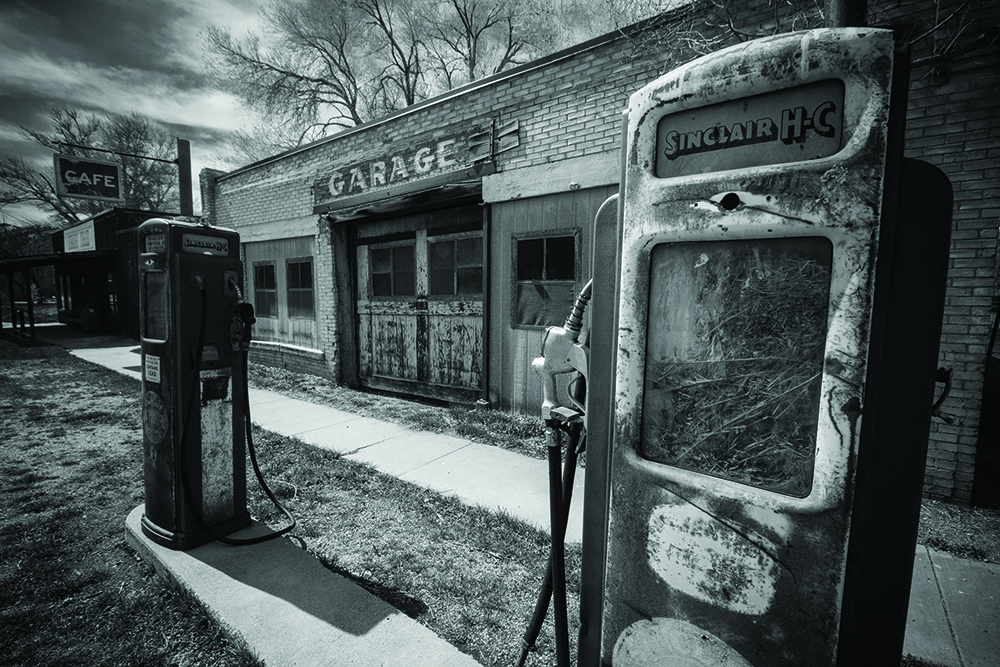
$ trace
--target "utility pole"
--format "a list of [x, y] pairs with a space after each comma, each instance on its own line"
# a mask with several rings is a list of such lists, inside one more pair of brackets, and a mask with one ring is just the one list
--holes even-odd
[[193, 216], [193, 206], [191, 160], [190, 141], [185, 139], [177, 138], [177, 159], [179, 183], [179, 192], [180, 214], [183, 216]]
[[830, 28], [841, 27], [865, 27], [867, 18], [867, 0], [825, 0], [824, 6], [826, 27]]

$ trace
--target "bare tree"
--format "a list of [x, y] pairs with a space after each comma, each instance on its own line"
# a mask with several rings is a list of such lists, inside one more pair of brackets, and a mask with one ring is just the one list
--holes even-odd
[[260, 36], [250, 35], [243, 40], [234, 39], [228, 29], [214, 26], [207, 30], [207, 45], [211, 54], [209, 63], [224, 86], [239, 97], [251, 108], [279, 122], [290, 122], [301, 128], [299, 142], [332, 127], [347, 127], [363, 121], [361, 39], [362, 25], [358, 14], [347, 0], [332, 1], [312, 0], [302, 4], [281, 0], [262, 13], [275, 44], [272, 48], [263, 48]]
[[268, 47], [259, 35], [252, 35], [236, 40], [227, 28], [211, 26], [206, 34], [210, 65], [221, 84], [262, 115], [297, 128], [296, 145], [324, 136], [331, 130], [353, 126], [418, 100], [421, 75], [417, 37], [406, 15], [388, 0], [278, 0], [261, 14], [268, 29]]
[[386, 113], [411, 105], [423, 97], [421, 86], [423, 74], [421, 66], [421, 52], [423, 47], [414, 13], [404, 0], [355, 0], [356, 7], [367, 17], [366, 24], [373, 28], [376, 36], [371, 45], [371, 55], [388, 53], [387, 59], [377, 80], [374, 111]]
[[427, 42], [430, 59], [435, 63], [435, 70], [444, 80], [449, 88], [522, 64], [535, 57], [555, 43], [557, 21], [551, 20], [552, 8], [544, 3], [536, 3], [523, 0], [442, 0], [426, 4], [422, 20], [428, 36]]
[[[172, 166], [131, 157], [83, 149], [78, 146], [88, 146], [137, 155], [171, 159], [172, 139], [164, 130], [156, 126], [147, 118], [135, 113], [128, 115], [114, 114], [104, 120], [92, 115], [86, 116], [74, 109], [60, 108], [49, 113], [54, 129], [49, 133], [21, 126], [21, 132], [26, 138], [55, 152], [121, 162], [123, 169], [123, 192], [126, 206], [132, 208], [161, 210], [176, 198], [176, 173]], [[52, 215], [64, 225], [76, 224], [82, 215], [93, 215], [109, 207], [109, 202], [76, 199], [58, 196], [50, 171], [39, 171], [20, 156], [4, 156], [0, 166], [0, 204], [29, 203]]]
[[133, 209], [162, 211], [178, 204], [179, 188], [176, 166], [159, 161], [144, 159], [135, 156], [153, 157], [162, 160], [176, 160], [176, 139], [148, 118], [136, 112], [126, 115], [112, 114], [102, 126], [101, 148], [118, 152], [117, 160], [122, 164], [123, 179], [122, 188], [126, 206]]
[[409, 106], [429, 96], [543, 55], [556, 40], [558, 21], [552, 20], [550, 7], [530, 0], [275, 0], [262, 14], [268, 32], [236, 39], [226, 27], [215, 26], [206, 30], [207, 61], [222, 86], [272, 123], [296, 128], [298, 145]]

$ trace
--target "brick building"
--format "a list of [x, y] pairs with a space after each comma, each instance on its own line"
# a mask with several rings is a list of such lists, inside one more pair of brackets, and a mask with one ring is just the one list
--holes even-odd
[[[256, 361], [321, 375], [350, 384], [470, 402], [480, 398], [501, 409], [535, 413], [541, 401], [539, 380], [530, 368], [546, 325], [562, 323], [576, 293], [588, 279], [592, 260], [591, 225], [600, 204], [617, 191], [620, 169], [621, 113], [631, 93], [696, 54], [679, 46], [679, 35], [697, 27], [696, 48], [720, 48], [745, 37], [821, 25], [813, 4], [756, 0], [723, 17], [726, 3], [698, 3], [465, 86], [314, 143], [228, 173], [202, 172], [202, 201], [207, 222], [241, 232], [248, 294], [259, 317], [252, 352]], [[939, 365], [952, 370], [953, 388], [932, 426], [925, 489], [929, 495], [964, 502], [971, 500], [997, 262], [997, 233], [1000, 214], [1000, 84], [997, 36], [1000, 9], [985, 1], [964, 4], [925, 1], [918, 4], [881, 3], [873, 8], [874, 23], [896, 26], [914, 39], [906, 154], [938, 165], [951, 178], [955, 192], [952, 254]], [[598, 251], [593, 262], [612, 257]]]

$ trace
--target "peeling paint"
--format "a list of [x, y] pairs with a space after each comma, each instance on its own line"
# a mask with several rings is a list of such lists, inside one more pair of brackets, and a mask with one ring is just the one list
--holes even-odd
[[227, 371], [201, 371], [201, 405], [200, 414], [201, 440], [202, 514], [207, 524], [212, 525], [232, 517], [235, 513], [234, 485], [233, 416], [231, 377]]
[[616, 667], [650, 667], [656, 665], [670, 665], [674, 667], [753, 667], [750, 663], [722, 640], [711, 633], [685, 621], [663, 618], [637, 621], [624, 631], [615, 646], [613, 659]]
[[769, 549], [764, 549], [704, 512], [690, 505], [680, 506], [661, 505], [653, 510], [649, 517], [647, 552], [651, 568], [674, 589], [703, 601], [743, 614], [760, 615], [766, 612], [773, 602], [780, 568], [768, 554], [777, 552], [776, 544], [768, 544]]

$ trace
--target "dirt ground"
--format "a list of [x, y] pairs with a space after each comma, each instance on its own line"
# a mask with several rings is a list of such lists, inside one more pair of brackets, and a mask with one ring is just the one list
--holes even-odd
[[0, 665], [136, 665], [250, 665], [256, 662], [225, 636], [197, 604], [165, 583], [125, 542], [124, 519], [143, 499], [142, 464], [142, 430], [138, 404], [139, 382], [78, 359], [57, 347], [19, 348], [0, 338]]

